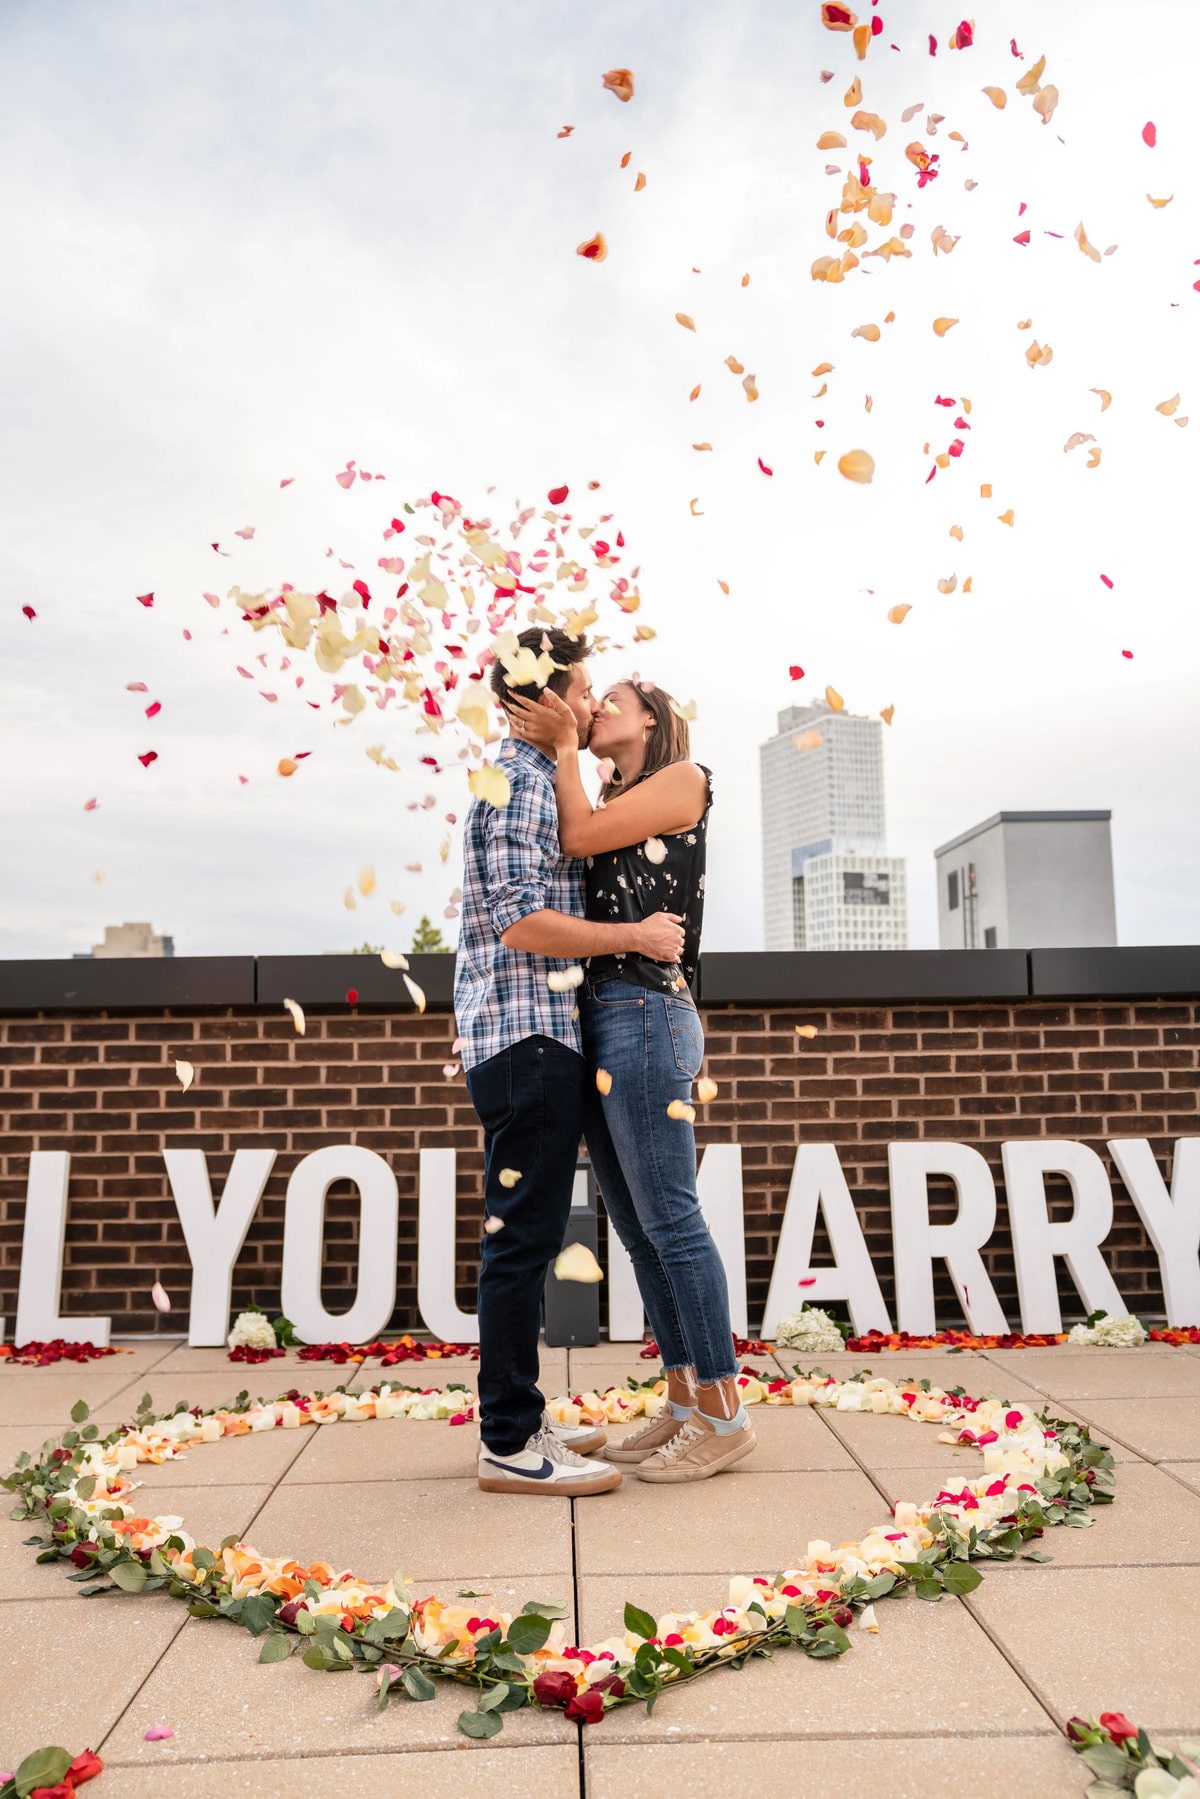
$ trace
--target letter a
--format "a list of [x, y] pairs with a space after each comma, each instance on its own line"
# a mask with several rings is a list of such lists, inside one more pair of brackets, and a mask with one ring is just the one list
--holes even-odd
[[[873, 1329], [889, 1333], [891, 1323], [835, 1145], [806, 1143], [797, 1149], [762, 1328], [763, 1337], [771, 1338], [780, 1319], [797, 1309], [802, 1302], [827, 1300], [846, 1301], [856, 1335]], [[834, 1257], [833, 1265], [810, 1267], [818, 1207], [822, 1213]], [[802, 1288], [800, 1281], [814, 1281]]]

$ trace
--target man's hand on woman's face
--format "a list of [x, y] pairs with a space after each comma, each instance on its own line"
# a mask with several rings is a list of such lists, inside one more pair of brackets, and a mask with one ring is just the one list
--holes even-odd
[[517, 740], [528, 742], [550, 753], [577, 748], [579, 743], [579, 724], [570, 707], [557, 695], [546, 689], [537, 703], [517, 694], [511, 695], [505, 706]]

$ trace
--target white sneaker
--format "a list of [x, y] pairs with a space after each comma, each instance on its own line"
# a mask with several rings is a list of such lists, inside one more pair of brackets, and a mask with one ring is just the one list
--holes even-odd
[[546, 1411], [543, 1413], [542, 1428], [556, 1437], [560, 1443], [578, 1455], [587, 1455], [605, 1448], [608, 1440], [606, 1431], [600, 1427], [589, 1425], [576, 1425], [554, 1421]]
[[576, 1497], [609, 1491], [622, 1485], [622, 1475], [620, 1469], [597, 1459], [587, 1459], [565, 1446], [554, 1433], [543, 1428], [534, 1433], [523, 1450], [507, 1456], [495, 1455], [481, 1443], [478, 1464], [478, 1485], [483, 1491], [530, 1493]]

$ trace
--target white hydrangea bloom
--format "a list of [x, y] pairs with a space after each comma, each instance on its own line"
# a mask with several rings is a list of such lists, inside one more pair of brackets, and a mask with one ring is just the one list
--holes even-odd
[[832, 1317], [820, 1307], [802, 1306], [798, 1311], [779, 1320], [775, 1332], [775, 1339], [779, 1344], [809, 1352], [822, 1354], [840, 1351], [843, 1347], [843, 1337]]
[[1097, 1338], [1095, 1329], [1084, 1324], [1080, 1323], [1071, 1328], [1068, 1334], [1068, 1343], [1092, 1345], [1096, 1344]]
[[1068, 1342], [1096, 1346], [1121, 1347], [1139, 1347], [1147, 1340], [1147, 1333], [1137, 1318], [1130, 1315], [1106, 1316], [1099, 1319], [1094, 1326], [1080, 1324], [1073, 1327], [1068, 1334]]
[[240, 1314], [235, 1321], [227, 1340], [230, 1349], [245, 1346], [260, 1349], [270, 1349], [276, 1347], [275, 1333], [268, 1318], [261, 1312], [246, 1311]]

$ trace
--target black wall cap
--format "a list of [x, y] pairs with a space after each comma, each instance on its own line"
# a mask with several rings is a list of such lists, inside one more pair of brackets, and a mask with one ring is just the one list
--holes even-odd
[[83, 1010], [159, 1008], [175, 1006], [228, 1006], [253, 1004], [255, 989], [255, 963], [253, 957], [216, 956], [212, 957], [155, 957], [10, 960], [0, 962], [0, 1011], [79, 1009]]
[[1031, 951], [1032, 994], [1052, 997], [1120, 995], [1200, 995], [1200, 945], [1036, 949]]
[[699, 998], [704, 1003], [764, 1004], [773, 1002], [864, 1003], [897, 1000], [965, 1000], [1028, 996], [1027, 952], [1023, 950], [950, 950], [946, 951], [778, 952], [712, 953], [700, 957]]
[[[387, 1005], [396, 1011], [415, 1010], [400, 970], [387, 969], [377, 954], [266, 956], [257, 959], [257, 1000], [260, 1005], [281, 1005], [284, 998], [294, 998], [300, 1005], [345, 1004], [347, 990], [356, 990], [363, 1005]], [[429, 1009], [445, 1009], [452, 1004], [455, 957], [452, 953], [415, 954], [408, 957], [410, 978], [424, 991]]]

